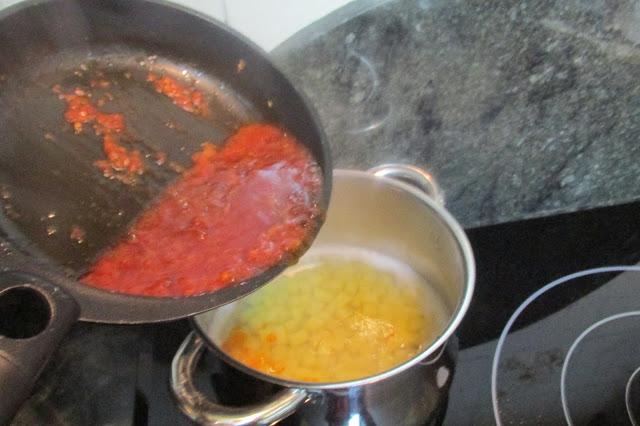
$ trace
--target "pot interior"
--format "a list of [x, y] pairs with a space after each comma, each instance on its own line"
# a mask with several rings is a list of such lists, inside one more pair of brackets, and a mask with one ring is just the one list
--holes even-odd
[[[387, 178], [379, 178], [365, 172], [347, 171], [334, 171], [333, 192], [325, 223], [309, 251], [300, 259], [299, 264], [289, 268], [284, 274], [292, 273], [313, 263], [323, 256], [345, 259], [356, 258], [372, 263], [381, 269], [419, 278], [409, 280], [416, 288], [412, 289], [426, 307], [437, 314], [437, 329], [433, 332], [431, 340], [422, 346], [422, 351], [413, 358], [415, 362], [428, 354], [435, 344], [451, 334], [464, 312], [461, 308], [468, 298], [469, 282], [470, 252], [465, 252], [458, 235], [452, 229], [448, 215], [440, 208], [404, 184], [400, 184]], [[244, 300], [240, 300], [195, 317], [196, 325], [214, 347], [221, 351], [222, 344], [227, 337], [235, 319], [234, 313], [243, 306]]]

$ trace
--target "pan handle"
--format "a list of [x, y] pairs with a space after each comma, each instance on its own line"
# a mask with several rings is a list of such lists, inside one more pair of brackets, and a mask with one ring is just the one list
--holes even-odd
[[182, 412], [192, 420], [200, 424], [241, 425], [270, 424], [282, 420], [291, 414], [308, 399], [307, 391], [300, 389], [284, 389], [275, 395], [265, 403], [243, 407], [229, 407], [216, 404], [209, 400], [206, 396], [196, 389], [193, 378], [197, 365], [205, 347], [201, 338], [197, 336], [195, 332], [191, 332], [179, 349], [172, 362], [171, 381], [171, 389]]
[[393, 178], [410, 184], [421, 190], [437, 203], [441, 205], [445, 204], [443, 194], [437, 182], [432, 174], [418, 167], [412, 165], [393, 163], [391, 164], [385, 164], [371, 168], [367, 171], [372, 173], [376, 176]]
[[58, 287], [43, 281], [34, 276], [17, 273], [0, 273], [0, 425], [8, 424], [24, 401], [28, 398], [39, 375], [60, 342], [77, 319], [80, 311], [75, 301]]

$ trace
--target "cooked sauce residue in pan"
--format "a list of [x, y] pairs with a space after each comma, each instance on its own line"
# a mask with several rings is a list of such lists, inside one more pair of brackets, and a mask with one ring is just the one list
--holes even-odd
[[[240, 128], [220, 149], [207, 141], [193, 157], [193, 165], [186, 171], [182, 170], [179, 180], [167, 188], [155, 203], [138, 218], [123, 241], [104, 252], [80, 280], [86, 284], [113, 292], [156, 297], [180, 297], [204, 294], [251, 278], [279, 263], [291, 261], [308, 243], [318, 224], [319, 202], [321, 194], [321, 170], [304, 146], [280, 128], [266, 124], [251, 124]], [[108, 90], [112, 84], [99, 72], [88, 85], [66, 88], [56, 85], [52, 89], [65, 104], [64, 118], [78, 134], [90, 129], [101, 139], [105, 159], [94, 160], [94, 165], [107, 177], [128, 184], [136, 184], [146, 168], [145, 158], [159, 166], [172, 164], [164, 152], [153, 152], [144, 157], [139, 150], [129, 147], [134, 141], [127, 128], [124, 115], [118, 112], [104, 112], [103, 105], [114, 98]], [[202, 92], [171, 77], [150, 72], [145, 81], [184, 111], [209, 118], [209, 104]], [[75, 226], [69, 237], [80, 245], [88, 238], [83, 229]]]
[[250, 278], [277, 264], [295, 256], [306, 245], [317, 225], [318, 203], [321, 193], [321, 171], [307, 150], [293, 137], [276, 127], [264, 124], [252, 124], [241, 128], [219, 149], [211, 144], [204, 144], [202, 150], [193, 156], [194, 165], [179, 180], [168, 188], [154, 205], [139, 218], [129, 231], [127, 239], [104, 253], [82, 281], [89, 285], [120, 293], [160, 297], [176, 297], [203, 294]]
[[121, 144], [121, 135], [126, 131], [124, 116], [118, 113], [104, 113], [91, 101], [91, 94], [80, 88], [76, 88], [72, 93], [63, 93], [60, 86], [54, 86], [53, 91], [58, 95], [60, 99], [65, 101], [67, 106], [64, 117], [67, 122], [73, 125], [75, 133], [81, 133], [84, 129], [85, 124], [91, 124], [96, 135], [102, 137], [103, 150], [107, 159], [94, 161], [95, 166], [99, 168], [105, 177], [114, 178], [129, 184], [135, 182], [137, 175], [144, 173], [144, 164], [139, 150], [130, 150]]
[[173, 101], [173, 103], [185, 111], [201, 115], [209, 115], [208, 105], [203, 93], [192, 87], [183, 84], [168, 76], [163, 76], [153, 73], [148, 73], [147, 80], [153, 84], [157, 92], [162, 93]]

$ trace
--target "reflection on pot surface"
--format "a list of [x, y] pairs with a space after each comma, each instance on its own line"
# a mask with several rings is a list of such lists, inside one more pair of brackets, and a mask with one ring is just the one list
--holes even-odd
[[[303, 382], [337, 382], [357, 379], [383, 372], [413, 357], [430, 344], [446, 325], [447, 313], [442, 301], [421, 276], [397, 260], [368, 250], [342, 246], [314, 246], [295, 267], [291, 267], [266, 287], [235, 303], [223, 327], [224, 342], [221, 347], [227, 354], [246, 365], [268, 374]], [[214, 327], [222, 325], [219, 321]]]

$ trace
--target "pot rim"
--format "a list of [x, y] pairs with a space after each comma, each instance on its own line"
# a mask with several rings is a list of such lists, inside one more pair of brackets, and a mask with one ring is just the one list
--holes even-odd
[[275, 377], [249, 367], [228, 355], [212, 340], [201, 326], [197, 319], [200, 315], [191, 317], [192, 326], [201, 337], [206, 344], [208, 349], [212, 351], [223, 360], [243, 372], [271, 383], [290, 388], [300, 388], [311, 391], [329, 390], [356, 387], [378, 382], [401, 373], [419, 363], [429, 356], [436, 353], [439, 348], [443, 347], [459, 326], [470, 305], [475, 287], [476, 268], [472, 249], [469, 241], [462, 227], [446, 209], [423, 192], [411, 185], [389, 177], [376, 176], [367, 171], [340, 169], [335, 169], [332, 176], [351, 176], [364, 177], [383, 181], [387, 185], [393, 186], [409, 193], [435, 212], [448, 228], [455, 240], [463, 260], [465, 273], [463, 293], [445, 328], [437, 338], [421, 352], [401, 364], [377, 374], [353, 380], [337, 382], [304, 382]]

